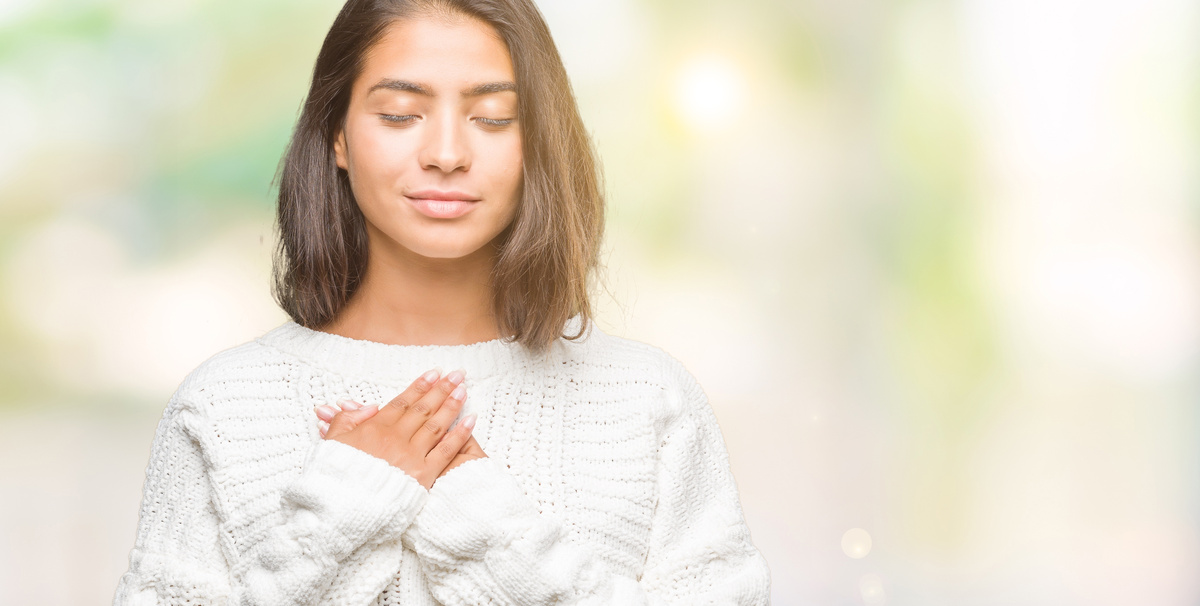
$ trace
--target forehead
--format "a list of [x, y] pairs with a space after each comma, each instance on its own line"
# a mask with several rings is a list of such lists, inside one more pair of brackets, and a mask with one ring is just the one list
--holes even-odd
[[359, 94], [365, 94], [367, 89], [382, 78], [427, 82], [436, 92], [457, 91], [463, 86], [481, 82], [514, 79], [511, 60], [504, 42], [490, 25], [475, 18], [457, 15], [453, 17], [414, 17], [395, 21], [389, 25], [383, 36], [366, 54], [361, 75], [356, 85]]

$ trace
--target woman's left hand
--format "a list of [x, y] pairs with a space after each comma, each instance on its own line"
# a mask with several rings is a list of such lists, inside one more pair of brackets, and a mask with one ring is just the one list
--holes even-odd
[[450, 462], [438, 477], [439, 478], [443, 476], [457, 466], [467, 461], [487, 457], [486, 453], [482, 449], [478, 444], [473, 435], [471, 435], [460, 451]]
[[[472, 434], [465, 444], [437, 478], [443, 476], [452, 469], [469, 460], [488, 457]], [[349, 399], [338, 400], [337, 406], [341, 409], [329, 419], [322, 418], [320, 432], [321, 438], [326, 438], [330, 420], [349, 411], [356, 411], [363, 408], [361, 404]], [[380, 410], [376, 408], [367, 412], [346, 427], [348, 430], [374, 416]]]

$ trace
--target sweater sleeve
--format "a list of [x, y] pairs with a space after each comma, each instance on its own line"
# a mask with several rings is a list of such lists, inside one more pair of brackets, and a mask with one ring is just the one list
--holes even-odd
[[146, 473], [137, 532], [128, 570], [119, 579], [113, 606], [145, 606], [175, 604], [221, 604], [255, 606], [317, 604], [329, 587], [343, 559], [362, 544], [398, 539], [429, 495], [415, 479], [384, 461], [336, 440], [321, 440], [312, 447], [300, 473], [281, 491], [279, 523], [266, 529], [259, 541], [239, 555], [224, 537], [220, 500], [215, 496], [211, 478], [211, 459], [195, 429], [203, 426], [194, 408], [172, 401], [157, 428]]
[[432, 594], [445, 606], [464, 606], [483, 603], [508, 605], [651, 606], [711, 604], [753, 606], [769, 605], [770, 573], [764, 558], [752, 543], [715, 415], [698, 385], [691, 379], [660, 442], [658, 473], [659, 497], [652, 520], [651, 543], [643, 572], [638, 580], [613, 573], [590, 548], [567, 541], [562, 523], [541, 513], [503, 464], [489, 457], [465, 462], [434, 483], [427, 504], [403, 536], [406, 546], [418, 553]]

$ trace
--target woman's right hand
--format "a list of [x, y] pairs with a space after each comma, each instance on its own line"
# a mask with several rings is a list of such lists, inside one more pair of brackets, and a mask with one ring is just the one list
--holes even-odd
[[461, 410], [465, 398], [464, 371], [454, 371], [439, 379], [437, 371], [431, 370], [415, 381], [403, 392], [382, 409], [372, 405], [331, 414], [331, 410], [317, 407], [318, 415], [331, 424], [323, 437], [340, 441], [386, 461], [404, 471], [428, 489], [460, 452], [470, 438], [475, 416], [471, 414], [451, 430], [447, 431]]

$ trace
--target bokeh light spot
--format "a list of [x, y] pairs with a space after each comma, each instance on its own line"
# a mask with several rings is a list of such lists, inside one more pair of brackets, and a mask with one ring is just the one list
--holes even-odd
[[862, 576], [859, 582], [859, 588], [864, 603], [868, 606], [883, 606], [886, 602], [886, 594], [884, 590], [882, 578], [874, 574], [867, 574]]
[[675, 92], [675, 103], [678, 111], [685, 122], [696, 132], [707, 132], [721, 129], [732, 121], [741, 108], [745, 83], [737, 67], [728, 59], [718, 56], [700, 56], [692, 59], [681, 68], [676, 79]]
[[862, 558], [868, 555], [872, 546], [872, 541], [868, 532], [859, 528], [853, 528], [845, 532], [842, 538], [842, 548], [845, 554], [850, 557], [855, 559]]

